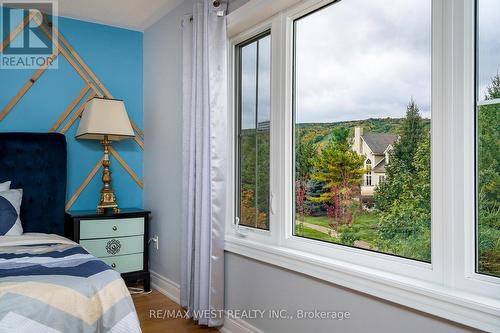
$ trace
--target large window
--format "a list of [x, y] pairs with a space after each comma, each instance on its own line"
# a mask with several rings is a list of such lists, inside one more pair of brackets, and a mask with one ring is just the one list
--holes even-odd
[[238, 46], [238, 83], [237, 87], [238, 105], [238, 153], [239, 157], [238, 170], [239, 181], [238, 189], [239, 225], [269, 230], [269, 170], [270, 136], [270, 42], [271, 38], [268, 32], [243, 43]]
[[288, 269], [487, 331], [500, 331], [500, 159], [500, 28], [500, 0], [293, 0], [297, 4], [286, 9], [286, 1], [262, 2], [251, 11], [251, 2], [228, 16], [232, 93], [230, 97], [228, 162], [235, 165], [229, 169], [229, 187], [225, 250]]
[[477, 23], [476, 94], [476, 117], [477, 129], [476, 134], [477, 146], [477, 182], [476, 186], [477, 200], [477, 272], [500, 277], [500, 30], [499, 26], [500, 18], [500, 2], [496, 0], [477, 0]]
[[297, 236], [361, 248], [431, 262], [431, 188], [430, 184], [431, 64], [431, 0], [407, 0], [403, 1], [383, 0], [350, 0], [336, 2], [299, 18], [294, 21], [294, 42], [295, 185], [296, 196], [294, 224]]

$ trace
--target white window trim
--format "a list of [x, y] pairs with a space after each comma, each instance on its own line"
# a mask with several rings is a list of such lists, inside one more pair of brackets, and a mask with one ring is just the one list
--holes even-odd
[[[432, 160], [432, 219], [440, 223], [432, 222], [432, 264], [339, 245], [326, 243], [293, 236], [293, 151], [291, 126], [292, 122], [292, 47], [292, 20], [332, 1], [308, 0], [266, 19], [266, 13], [261, 11], [261, 23], [246, 31], [230, 37], [228, 52], [230, 78], [229, 83], [228, 144], [228, 205], [225, 250], [305, 274], [476, 328], [488, 331], [500, 331], [500, 288], [499, 279], [475, 273], [474, 216], [474, 138], [473, 123], [469, 120], [474, 118], [474, 0], [433, 0], [432, 101], [432, 156], [441, 156]], [[234, 75], [235, 45], [271, 28], [271, 150], [270, 173], [271, 177], [270, 230], [266, 231], [240, 226], [236, 229], [233, 223], [236, 211], [234, 204], [235, 188], [234, 87]], [[244, 9], [251, 17], [238, 10], [231, 14], [243, 21], [255, 21], [255, 11], [248, 10], [248, 3]], [[464, 179], [464, 182], [453, 182], [453, 179]], [[227, 31], [239, 31], [230, 27]], [[261, 7], [265, 1], [258, 0]]]

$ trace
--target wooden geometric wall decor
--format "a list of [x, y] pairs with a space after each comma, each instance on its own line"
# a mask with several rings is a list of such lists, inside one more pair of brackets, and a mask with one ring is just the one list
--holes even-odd
[[[30, 11], [30, 15], [17, 26], [8, 37], [4, 40], [0, 46], [0, 53], [4, 50], [26, 26], [32, 20], [36, 21], [42, 30], [52, 41], [56, 49], [54, 53], [50, 58], [52, 62], [61, 53], [67, 61], [86, 83], [84, 87], [51, 128], [48, 132], [56, 132], [70, 115], [73, 114], [63, 127], [58, 132], [65, 134], [81, 115], [84, 109], [85, 103], [80, 103], [84, 100], [89, 100], [96, 96], [100, 97], [113, 98], [112, 94], [97, 77], [55, 26], [48, 19], [43, 13], [41, 19], [38, 12]], [[0, 121], [2, 121], [22, 98], [35, 84], [49, 66], [45, 65], [38, 69], [35, 73], [0, 113]], [[100, 169], [102, 165], [102, 157], [90, 172], [77, 190], [68, 201], [66, 205], [66, 210], [69, 210]], [[141, 188], [143, 188], [143, 182], [133, 170], [117, 152], [114, 148], [110, 148], [110, 152], [124, 169]], [[131, 121], [132, 126], [136, 134], [134, 140], [141, 149], [144, 149], [144, 134], [132, 119]], [[74, 109], [80, 104], [80, 107], [73, 113]]]
[[100, 169], [102, 166], [102, 162], [103, 158], [101, 158], [96, 164], [87, 177], [80, 186], [67, 203], [65, 207], [66, 211], [70, 209], [71, 207], [91, 181]]
[[[81, 65], [87, 73], [96, 83], [99, 87], [104, 93], [106, 97], [110, 98], [114, 98], [113, 96], [89, 68], [85, 63], [70, 45], [64, 37], [58, 32], [57, 28], [53, 27], [53, 31], [56, 36]], [[144, 140], [144, 135], [140, 128], [136, 125], [134, 121], [131, 120], [132, 126], [138, 135]]]
[[125, 169], [132, 177], [141, 188], [143, 188], [144, 187], [143, 182], [137, 175], [128, 165], [123, 159], [116, 151], [113, 147], [109, 146], [109, 151], [116, 159]]
[[0, 121], [2, 121], [7, 115], [21, 99], [36, 82], [46, 70], [48, 66], [49, 62], [53, 61], [59, 54], [59, 50], [56, 50], [46, 63], [38, 69], [35, 73], [14, 97], [0, 113]]
[[[35, 15], [33, 18], [41, 28], [44, 33], [51, 39], [56, 47], [63, 55], [85, 81], [89, 84], [99, 97], [104, 97], [97, 89], [96, 84], [103, 92], [105, 97], [110, 98], [114, 98], [111, 94], [85, 63], [82, 58], [78, 55], [58, 30], [57, 28], [52, 25], [44, 14], [43, 21]], [[132, 128], [133, 127], [137, 135], [133, 138], [139, 146], [144, 150], [144, 144], [141, 138], [143, 139], [143, 133], [131, 119]], [[81, 67], [78, 66], [73, 59], [67, 52], [58, 42], [59, 39], [71, 53]], [[90, 76], [88, 77], [83, 73], [82, 68]], [[54, 33], [54, 35], [49, 31], [50, 27]], [[90, 80], [94, 80], [94, 83]]]
[[82, 90], [80, 93], [74, 100], [66, 110], [60, 117], [53, 126], [50, 130], [50, 132], [55, 132], [69, 115], [73, 110], [81, 101], [85, 96], [91, 87], [87, 84]]
[[[71, 127], [75, 122], [81, 115], [83, 112], [85, 107], [85, 103], [82, 103], [79, 108], [73, 115], [63, 128], [60, 131], [60, 133], [65, 134]], [[95, 92], [94, 94], [93, 92], [86, 101], [90, 100], [96, 96]]]

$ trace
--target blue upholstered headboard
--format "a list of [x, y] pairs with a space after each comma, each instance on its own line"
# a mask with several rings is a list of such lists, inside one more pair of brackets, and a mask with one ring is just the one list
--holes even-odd
[[33, 232], [52, 233], [64, 235], [64, 220], [67, 171], [67, 160], [66, 139], [64, 135], [53, 133], [0, 133], [0, 182], [12, 180], [11, 188], [23, 188], [23, 194], [21, 213], [21, 219], [24, 232]]

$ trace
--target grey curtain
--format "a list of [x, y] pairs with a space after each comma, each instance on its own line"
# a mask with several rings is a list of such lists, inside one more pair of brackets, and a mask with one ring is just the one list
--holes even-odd
[[[210, 0], [195, 2], [192, 19], [186, 16], [183, 21], [183, 184], [183, 222], [181, 294], [181, 305], [190, 310], [190, 315], [202, 325], [219, 326], [223, 324], [224, 294], [224, 243], [226, 168], [226, 119], [227, 115], [226, 68], [226, 23], [224, 2], [216, 9]], [[211, 311], [211, 316], [199, 315], [203, 311]], [[214, 312], [221, 315], [214, 316]]]

